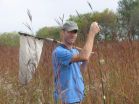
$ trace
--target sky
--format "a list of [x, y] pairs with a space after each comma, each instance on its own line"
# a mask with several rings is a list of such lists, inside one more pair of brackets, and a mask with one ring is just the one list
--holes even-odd
[[[23, 24], [29, 23], [27, 24], [31, 25], [34, 32], [38, 31], [41, 28], [45, 26], [58, 26], [58, 25], [55, 20], [56, 19], [60, 19], [58, 18], [63, 16], [64, 13], [64, 20], [69, 19], [67, 18], [71, 15], [77, 15], [76, 13], [76, 9], [79, 13], [83, 14], [84, 13], [91, 12], [91, 10], [88, 5], [87, 2], [90, 2], [92, 6], [94, 11], [98, 11], [100, 12], [107, 8], [108, 8], [111, 10], [116, 11], [118, 6], [118, 1], [120, 0], [0, 0], [0, 33], [7, 32], [11, 32], [15, 31], [17, 32], [21, 31], [23, 32], [27, 32], [29, 31], [27, 27]], [[32, 26], [30, 23], [27, 13], [27, 9], [29, 9], [32, 16]]]

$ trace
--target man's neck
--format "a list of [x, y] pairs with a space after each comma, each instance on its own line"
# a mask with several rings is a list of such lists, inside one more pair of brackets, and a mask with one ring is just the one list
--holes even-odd
[[68, 49], [72, 49], [73, 45], [63, 42], [61, 43], [64, 44]]

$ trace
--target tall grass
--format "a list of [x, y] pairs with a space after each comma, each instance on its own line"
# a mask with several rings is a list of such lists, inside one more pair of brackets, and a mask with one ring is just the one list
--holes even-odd
[[[95, 54], [91, 56], [90, 61], [88, 65], [88, 68], [84, 74], [83, 74], [85, 82], [85, 98], [83, 102], [83, 104], [103, 104], [102, 81], [103, 83], [103, 89], [104, 91], [106, 104], [139, 104], [139, 79], [138, 75], [139, 71], [139, 42], [136, 41], [132, 42], [125, 41], [120, 43], [116, 42], [102, 42], [98, 44], [95, 44], [94, 50]], [[27, 86], [22, 86], [18, 81], [19, 59], [18, 61], [19, 53], [19, 47], [0, 46], [0, 104], [52, 104], [54, 103], [53, 98], [53, 92], [54, 88], [53, 81], [53, 73], [51, 59], [51, 55], [52, 51], [55, 46], [55, 44], [45, 43], [45, 47], [43, 48], [43, 52], [41, 58], [40, 63], [36, 72], [33, 79], [31, 81]], [[106, 61], [102, 63], [99, 63], [101, 58], [102, 59]], [[101, 73], [100, 71], [101, 68]]]

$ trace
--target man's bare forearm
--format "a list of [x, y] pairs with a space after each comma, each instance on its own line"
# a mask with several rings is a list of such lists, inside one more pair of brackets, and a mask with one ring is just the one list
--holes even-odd
[[79, 56], [81, 59], [85, 60], [89, 60], [90, 54], [91, 54], [94, 42], [95, 35], [100, 31], [100, 29], [97, 22], [93, 22], [90, 27], [90, 28], [87, 38], [86, 42], [82, 50], [80, 51]]
[[79, 54], [82, 59], [88, 60], [92, 51], [94, 41], [95, 35], [92, 31], [89, 31], [86, 42], [83, 48], [82, 49]]

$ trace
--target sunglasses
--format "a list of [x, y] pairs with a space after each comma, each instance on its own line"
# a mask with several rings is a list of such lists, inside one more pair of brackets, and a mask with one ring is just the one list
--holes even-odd
[[73, 31], [68, 31], [72, 33], [77, 33], [79, 31], [77, 30], [71, 30]]

